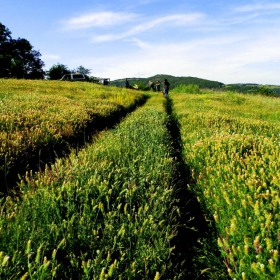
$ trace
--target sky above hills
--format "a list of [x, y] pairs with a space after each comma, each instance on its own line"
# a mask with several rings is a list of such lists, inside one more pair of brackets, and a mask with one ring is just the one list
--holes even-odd
[[112, 79], [135, 77], [148, 77], [157, 74], [168, 74], [176, 76], [189, 76], [213, 80], [228, 84], [233, 83], [255, 83], [280, 85], [280, 1], [240, 0], [231, 1], [221, 0], [106, 0], [85, 0], [81, 1], [65, 0], [48, 1], [20, 0], [0, 1], [0, 22], [10, 29], [13, 38], [21, 37], [30, 41], [35, 50], [39, 50], [46, 65], [46, 70], [56, 63], [61, 63], [73, 69], [81, 65], [91, 70], [91, 75], [98, 77], [108, 77]]

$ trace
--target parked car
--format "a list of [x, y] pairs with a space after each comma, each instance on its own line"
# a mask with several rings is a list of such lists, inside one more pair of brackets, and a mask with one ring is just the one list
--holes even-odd
[[59, 80], [64, 81], [89, 81], [89, 77], [86, 75], [78, 73], [74, 73], [76, 74], [66, 74]]

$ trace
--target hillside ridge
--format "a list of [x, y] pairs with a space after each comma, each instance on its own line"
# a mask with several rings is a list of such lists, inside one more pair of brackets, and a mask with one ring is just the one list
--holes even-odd
[[[180, 85], [186, 85], [193, 84], [199, 86], [200, 89], [220, 89], [224, 91], [230, 91], [246, 93], [260, 93], [266, 95], [280, 96], [280, 85], [266, 85], [254, 83], [237, 83], [225, 84], [221, 82], [217, 81], [210, 80], [189, 76], [174, 76], [166, 74], [157, 74], [151, 77], [143, 78], [139, 78], [135, 77], [131, 78], [127, 78], [131, 87], [137, 85], [139, 89], [149, 89], [149, 81], [153, 81], [155, 83], [158, 79], [161, 83], [165, 79], [169, 80], [171, 90]], [[119, 87], [124, 87], [126, 78], [122, 78], [111, 81], [111, 85]]]
[[[135, 77], [131, 78], [126, 78], [128, 79], [131, 86], [135, 84], [141, 84], [144, 86], [148, 86], [148, 84], [150, 80], [154, 82], [158, 80], [161, 82], [165, 79], [169, 81], [171, 90], [173, 88], [174, 88], [179, 85], [184, 84], [195, 84], [199, 86], [201, 88], [220, 88], [224, 86], [224, 84], [220, 82], [195, 77], [187, 76], [175, 76], [164, 74], [157, 74], [155, 75], [150, 77], [144, 78], [139, 78]], [[120, 86], [124, 86], [125, 78], [121, 79], [118, 79], [111, 81], [111, 85]]]

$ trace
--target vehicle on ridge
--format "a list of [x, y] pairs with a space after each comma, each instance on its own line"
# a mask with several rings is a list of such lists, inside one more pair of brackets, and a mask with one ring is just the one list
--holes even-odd
[[59, 80], [64, 81], [89, 81], [89, 77], [87, 75], [79, 73], [70, 73], [72, 74], [67, 74], [63, 75], [63, 77]]

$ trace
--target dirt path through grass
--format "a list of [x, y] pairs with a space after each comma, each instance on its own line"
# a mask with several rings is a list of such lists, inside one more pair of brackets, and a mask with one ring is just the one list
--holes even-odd
[[[186, 165], [182, 157], [182, 151], [183, 147], [180, 132], [180, 126], [173, 109], [173, 103], [172, 99], [166, 99], [164, 103], [165, 110], [170, 119], [168, 125], [168, 129], [173, 142], [174, 152], [174, 156], [178, 163], [177, 175], [174, 179], [176, 188], [174, 192], [180, 212], [180, 223], [178, 227], [178, 233], [175, 237], [172, 242], [175, 247], [173, 258], [174, 271], [178, 275], [178, 271], [185, 271], [180, 275], [181, 279], [228, 279], [222, 259], [216, 243], [217, 235], [214, 223], [206, 218], [196, 197], [190, 190], [195, 183], [191, 179], [191, 174], [190, 167]], [[176, 275], [170, 275], [174, 277]]]

